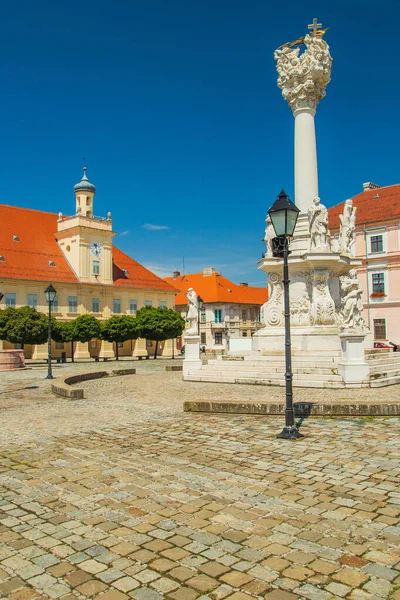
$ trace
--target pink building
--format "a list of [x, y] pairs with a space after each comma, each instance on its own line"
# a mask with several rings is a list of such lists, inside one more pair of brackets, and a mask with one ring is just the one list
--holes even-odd
[[[382, 187], [372, 183], [365, 183], [363, 192], [353, 197], [353, 205], [357, 207], [356, 220], [356, 243], [354, 249], [355, 255], [363, 259], [363, 264], [358, 270], [360, 282], [363, 288], [364, 314], [365, 321], [373, 333], [374, 339], [382, 341], [387, 340], [400, 344], [400, 184]], [[329, 209], [329, 222], [332, 235], [337, 235], [339, 231], [339, 215], [343, 213], [344, 202]]]

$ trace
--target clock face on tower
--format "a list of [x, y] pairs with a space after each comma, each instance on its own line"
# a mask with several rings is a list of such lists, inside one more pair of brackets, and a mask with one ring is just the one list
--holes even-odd
[[96, 257], [100, 257], [102, 252], [102, 247], [101, 243], [97, 242], [91, 242], [90, 247], [90, 251], [91, 255]]

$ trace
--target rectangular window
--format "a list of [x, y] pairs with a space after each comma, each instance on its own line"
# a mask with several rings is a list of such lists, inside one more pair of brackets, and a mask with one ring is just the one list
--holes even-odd
[[241, 317], [243, 321], [246, 321], [247, 319], [247, 310], [245, 309], [241, 311], [241, 313], [242, 317]]
[[247, 331], [243, 331], [242, 333], [242, 337], [247, 337]]
[[370, 238], [371, 253], [383, 252], [383, 235], [375, 235]]
[[220, 309], [215, 309], [214, 312], [214, 322], [217, 323], [222, 323], [222, 310]]
[[[27, 305], [32, 308], [37, 309], [37, 294], [28, 294], [27, 297]], [[53, 309], [53, 306], [52, 307]]]
[[113, 313], [116, 314], [120, 314], [121, 312], [121, 300], [119, 299], [114, 299], [113, 302]]
[[130, 305], [129, 303], [130, 308], [129, 311], [131, 315], [135, 315], [137, 311], [137, 301], [135, 300], [130, 300]]
[[146, 306], [152, 306], [152, 300], [146, 300], [145, 303]]
[[166, 308], [166, 301], [160, 301], [159, 306], [161, 308]]
[[206, 334], [207, 333], [203, 332], [201, 334], [201, 344], [206, 344]]
[[92, 267], [93, 271], [92, 271], [94, 275], [99, 275], [100, 273], [100, 261], [97, 260], [93, 260]]
[[385, 292], [385, 286], [384, 273], [373, 273], [372, 276], [372, 282], [373, 294], [384, 294]]
[[78, 300], [77, 296], [69, 296], [68, 299], [68, 309], [70, 313], [77, 313], [78, 309]]
[[16, 294], [14, 293], [6, 293], [5, 296], [5, 304], [6, 308], [9, 307], [16, 307]]
[[216, 332], [215, 335], [215, 344], [217, 345], [221, 345], [222, 343], [222, 333], [220, 332]]
[[100, 311], [100, 302], [98, 298], [92, 298], [92, 312], [95, 313], [99, 313]]
[[203, 309], [202, 308], [200, 315], [200, 319], [202, 323], [206, 323], [206, 311]]
[[59, 303], [58, 296], [55, 296], [52, 305], [52, 311], [55, 312], [59, 312]]
[[56, 342], [55, 345], [55, 349], [58, 350], [63, 350], [64, 348], [64, 343], [62, 342]]
[[386, 338], [386, 319], [375, 319], [373, 320], [374, 328], [374, 338], [378, 340], [385, 340]]

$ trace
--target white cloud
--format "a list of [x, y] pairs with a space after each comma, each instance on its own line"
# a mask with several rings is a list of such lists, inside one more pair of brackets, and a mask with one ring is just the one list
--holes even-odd
[[118, 235], [122, 236], [125, 236], [129, 234], [130, 232], [130, 230], [126, 230], [122, 232]]
[[169, 277], [173, 276], [172, 275], [172, 270], [159, 265], [149, 264], [145, 264], [145, 268], [162, 278]]
[[167, 230], [170, 229], [169, 226], [163, 225], [157, 225], [149, 223], [147, 223], [143, 225], [143, 228], [148, 230], [151, 231]]

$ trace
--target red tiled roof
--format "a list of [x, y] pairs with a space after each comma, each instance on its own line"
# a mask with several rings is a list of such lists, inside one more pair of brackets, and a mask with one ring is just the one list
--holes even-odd
[[[51, 213], [0, 204], [0, 256], [4, 257], [5, 261], [0, 261], [0, 277], [23, 280], [78, 283], [78, 281], [57, 243], [56, 238], [58, 215]], [[175, 288], [148, 270], [117, 248], [113, 247], [113, 273], [114, 285], [119, 286], [172, 291]], [[50, 266], [48, 261], [53, 261], [56, 267]], [[20, 241], [13, 241], [13, 236], [17, 236]], [[126, 275], [123, 270], [127, 271]]]
[[[398, 218], [400, 218], [400, 184], [388, 186], [365, 191], [353, 197], [353, 205], [357, 207], [356, 220], [357, 225], [382, 221]], [[331, 229], [338, 229], [340, 225], [339, 215], [343, 213], [344, 201], [328, 210], [329, 214], [329, 224]]]
[[183, 305], [187, 304], [186, 292], [191, 286], [199, 296], [200, 295], [205, 303], [233, 303], [262, 305], [268, 298], [268, 289], [248, 286], [237, 285], [216, 272], [209, 276], [203, 276], [203, 273], [199, 273], [180, 276], [175, 279], [171, 277], [165, 278], [166, 281], [177, 288], [181, 292], [176, 296], [175, 305]]

